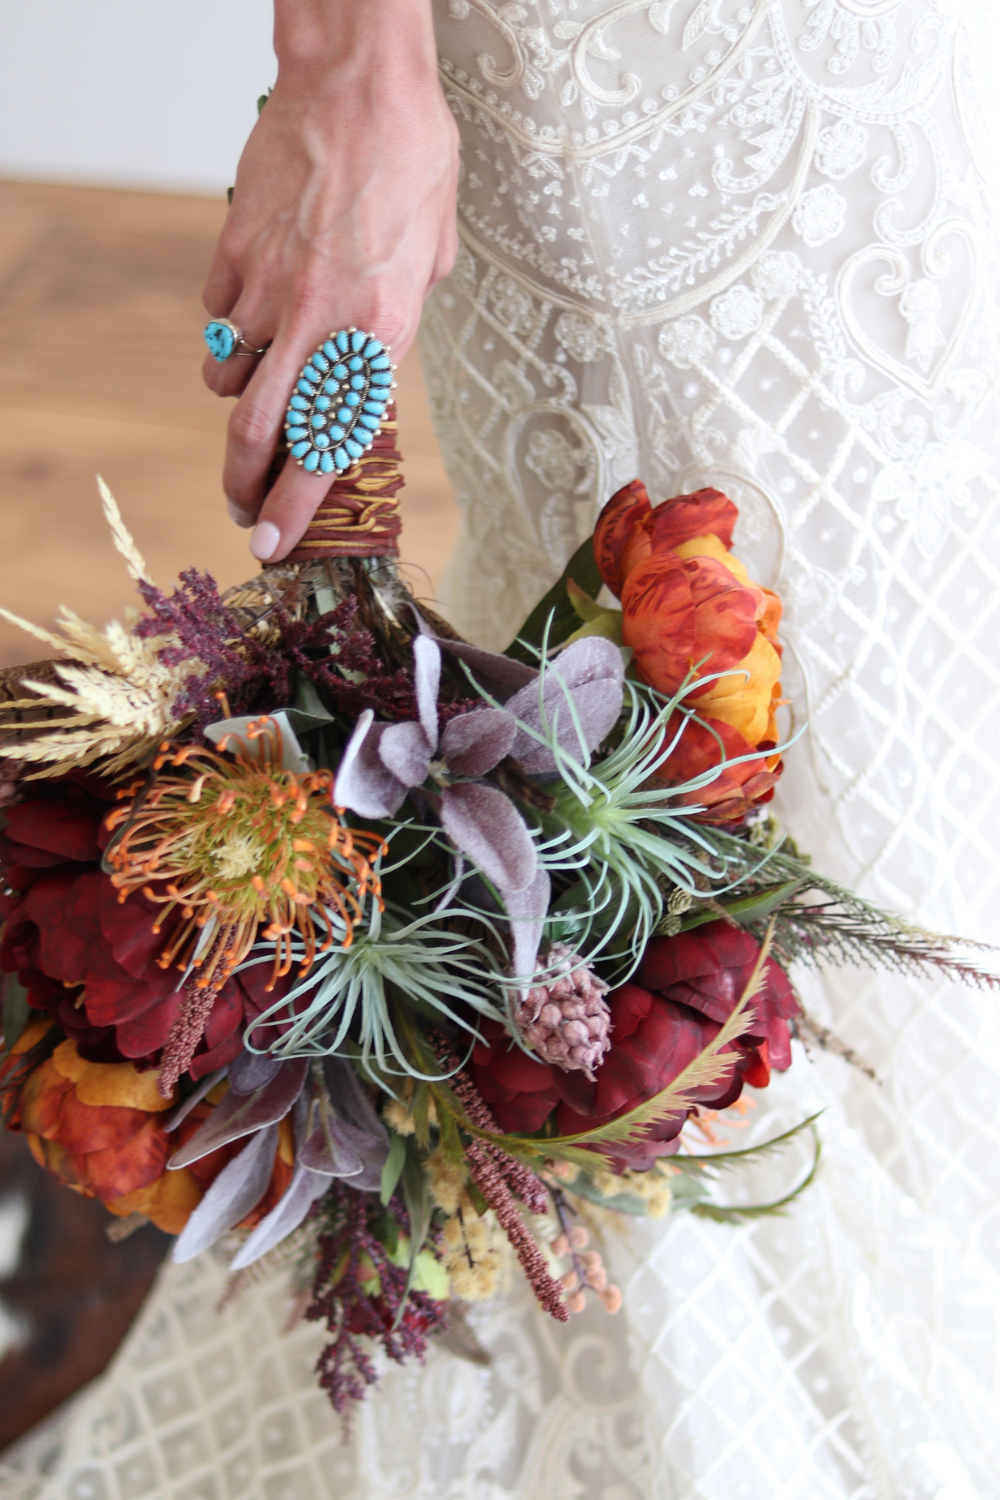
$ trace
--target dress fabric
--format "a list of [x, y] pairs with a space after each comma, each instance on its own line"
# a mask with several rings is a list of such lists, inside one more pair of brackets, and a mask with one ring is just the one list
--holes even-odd
[[[427, 306], [421, 348], [440, 437], [463, 515], [449, 587], [454, 621], [481, 644], [503, 645], [621, 484], [641, 474], [655, 500], [714, 483], [740, 504], [737, 551], [785, 599], [785, 688], [805, 733], [789, 756], [777, 807], [820, 869], [913, 918], [972, 936], [997, 938], [1000, 542], [992, 130], [980, 112], [982, 47], [967, 6], [945, 0], [452, 0], [437, 13], [442, 77], [463, 136], [459, 264]], [[941, 980], [842, 971], [795, 975], [810, 1011], [872, 1065], [877, 1082], [828, 1053], [804, 1056], [758, 1100], [747, 1135], [762, 1138], [821, 1108], [822, 1161], [815, 1181], [786, 1214], [735, 1227], [680, 1215], [665, 1224], [628, 1224], [606, 1249], [626, 1310], [610, 1319], [599, 1306], [560, 1329], [536, 1311], [522, 1285], [470, 1317], [492, 1361], [480, 1367], [437, 1348], [423, 1369], [389, 1369], [345, 1440], [309, 1373], [321, 1336], [305, 1324], [285, 1335], [282, 1285], [262, 1283], [214, 1313], [225, 1276], [216, 1258], [168, 1268], [109, 1373], [10, 1457], [0, 1476], [0, 1500], [651, 1500], [995, 1500], [1000, 1472], [1000, 1033], [997, 998]], [[759, 1169], [752, 1188], [762, 1202], [782, 1195], [803, 1163], [793, 1155]]]

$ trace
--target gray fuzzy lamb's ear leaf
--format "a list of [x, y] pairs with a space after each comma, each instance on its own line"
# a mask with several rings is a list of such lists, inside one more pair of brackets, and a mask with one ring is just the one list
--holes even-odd
[[351, 1178], [351, 1186], [357, 1190], [375, 1192], [380, 1191], [382, 1170], [390, 1149], [389, 1134], [366, 1094], [353, 1067], [345, 1058], [327, 1058], [324, 1063], [324, 1075], [329, 1096], [334, 1106], [344, 1118], [340, 1125], [346, 1132], [346, 1137], [362, 1161], [363, 1169], [359, 1175]]
[[[577, 641], [546, 668], [543, 699], [546, 733], [555, 733], [559, 745], [575, 759], [582, 762], [606, 739], [622, 711], [624, 671], [620, 651], [613, 643], [595, 636]], [[509, 700], [506, 709], [528, 727], [520, 728], [510, 752], [527, 774], [544, 775], [556, 771], [556, 761], [550, 750], [528, 731], [544, 732], [539, 686], [534, 683], [522, 689]]]
[[505, 894], [504, 901], [510, 925], [511, 945], [511, 964], [514, 977], [530, 982], [534, 975], [538, 951], [551, 896], [551, 882], [547, 871], [540, 865], [531, 884], [523, 891]]
[[254, 1230], [231, 1263], [230, 1270], [234, 1271], [246, 1268], [274, 1248], [298, 1228], [305, 1218], [313, 1202], [328, 1190], [331, 1179], [329, 1175], [317, 1173], [300, 1163], [296, 1166], [290, 1185], [275, 1207]]
[[583, 638], [573, 643], [553, 659], [550, 670], [555, 670], [570, 688], [589, 682], [606, 680], [622, 685], [624, 681], [624, 666], [620, 647], [607, 638], [594, 636]]
[[421, 786], [426, 778], [435, 745], [430, 742], [422, 725], [414, 720], [385, 726], [379, 742], [379, 756], [383, 764], [405, 788]]
[[448, 656], [465, 663], [483, 689], [502, 701], [538, 677], [537, 668], [512, 660], [506, 656], [484, 650], [465, 642], [437, 638], [440, 647]]
[[308, 1066], [307, 1060], [283, 1061], [280, 1070], [268, 1083], [251, 1095], [241, 1096], [230, 1090], [199, 1129], [170, 1159], [167, 1168], [176, 1170], [187, 1166], [231, 1141], [260, 1130], [281, 1120], [295, 1104], [305, 1082]]
[[282, 1060], [267, 1055], [244, 1050], [229, 1064], [228, 1075], [231, 1092], [241, 1096], [251, 1095], [270, 1083], [282, 1066]]
[[214, 1244], [217, 1239], [240, 1222], [263, 1197], [270, 1183], [278, 1140], [277, 1126], [271, 1125], [253, 1135], [241, 1152], [224, 1167], [192, 1214], [174, 1245], [172, 1257], [176, 1263], [186, 1262]]
[[493, 769], [510, 751], [517, 734], [517, 724], [512, 715], [504, 710], [485, 707], [455, 717], [446, 724], [441, 739], [441, 750], [450, 770], [459, 775], [478, 777]]
[[414, 638], [413, 647], [415, 670], [414, 677], [419, 719], [432, 751], [437, 748], [439, 733], [438, 706], [441, 672], [441, 655], [439, 646], [434, 639], [424, 635]]
[[320, 1106], [318, 1122], [298, 1151], [298, 1161], [304, 1166], [332, 1177], [353, 1178], [362, 1173], [364, 1164], [350, 1137], [360, 1135], [345, 1122], [334, 1117], [329, 1107]]
[[477, 783], [464, 783], [447, 787], [440, 800], [440, 815], [442, 824], [455, 846], [470, 858], [502, 893], [526, 890], [534, 878], [537, 861], [535, 848], [524, 822], [510, 800], [497, 788]]
[[367, 709], [360, 715], [342, 756], [335, 780], [333, 799], [336, 806], [349, 809], [362, 817], [381, 818], [394, 816], [406, 798], [407, 788], [385, 766], [379, 754], [380, 741], [388, 725], [375, 724], [373, 710]]

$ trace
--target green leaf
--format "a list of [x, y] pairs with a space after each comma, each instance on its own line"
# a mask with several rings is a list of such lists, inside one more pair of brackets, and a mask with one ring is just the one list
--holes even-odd
[[394, 1194], [405, 1165], [407, 1153], [406, 1139], [402, 1136], [394, 1134], [391, 1141], [390, 1150], [382, 1169], [380, 1198], [383, 1205], [387, 1205]]
[[723, 907], [730, 916], [744, 926], [767, 918], [776, 910], [791, 901], [803, 886], [803, 880], [795, 878], [730, 901], [722, 900], [716, 902], [711, 906], [701, 907], [688, 913], [682, 918], [679, 931], [688, 931], [700, 925], [719, 919], [718, 907]]
[[9, 1053], [23, 1034], [31, 1018], [32, 1011], [28, 1003], [27, 992], [15, 974], [3, 975], [2, 988], [2, 1007], [3, 1049]]
[[571, 578], [586, 594], [597, 595], [602, 582], [593, 553], [593, 538], [589, 537], [574, 553], [559, 579], [530, 614], [516, 637], [504, 654], [513, 659], [534, 665], [536, 658], [530, 647], [541, 645], [551, 615], [548, 639], [550, 648], [560, 644], [578, 627], [579, 617], [568, 592], [568, 584]]
[[813, 1127], [814, 1147], [813, 1160], [805, 1176], [795, 1185], [791, 1191], [780, 1198], [769, 1203], [734, 1207], [727, 1206], [704, 1200], [692, 1206], [690, 1211], [695, 1214], [718, 1222], [739, 1223], [745, 1220], [773, 1215], [780, 1216], [785, 1208], [792, 1202], [812, 1183], [818, 1170], [821, 1154], [821, 1144], [818, 1133]]
[[811, 1128], [825, 1111], [821, 1109], [781, 1134], [757, 1146], [737, 1150], [698, 1155], [678, 1154], [670, 1158], [670, 1165], [685, 1173], [689, 1171], [701, 1172], [718, 1168], [727, 1169], [733, 1166], [744, 1166], [768, 1157], [804, 1131]]
[[578, 585], [571, 576], [566, 582], [566, 592], [575, 612], [581, 621], [588, 623], [599, 619], [607, 610]]

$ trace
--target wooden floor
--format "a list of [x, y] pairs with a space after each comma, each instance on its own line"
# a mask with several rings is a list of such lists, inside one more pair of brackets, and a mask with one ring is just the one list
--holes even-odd
[[[231, 403], [214, 397], [201, 384], [203, 310], [199, 293], [226, 205], [205, 198], [0, 182], [0, 605], [47, 626], [63, 602], [92, 623], [103, 623], [133, 601], [132, 587], [105, 532], [93, 476], [99, 471], [110, 485], [158, 585], [166, 586], [184, 566], [207, 568], [225, 588], [258, 570], [247, 549], [247, 534], [235, 528], [226, 515], [220, 482], [225, 426]], [[403, 361], [397, 392], [405, 470], [403, 555], [419, 593], [432, 597], [455, 536], [455, 510], [430, 426], [416, 352]], [[46, 651], [14, 628], [0, 623], [0, 666], [36, 659]]]

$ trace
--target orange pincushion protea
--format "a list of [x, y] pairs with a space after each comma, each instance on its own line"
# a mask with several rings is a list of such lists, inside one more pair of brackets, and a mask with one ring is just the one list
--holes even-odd
[[[288, 973], [293, 963], [293, 938], [296, 933], [304, 943], [300, 974], [307, 973], [318, 953], [336, 944], [348, 947], [368, 896], [381, 903], [381, 883], [375, 866], [386, 845], [377, 834], [350, 829], [331, 800], [333, 777], [329, 771], [294, 773], [281, 768], [281, 739], [273, 719], [264, 718], [249, 725], [250, 751], [236, 734], [220, 740], [220, 752], [234, 744], [231, 756], [199, 746], [164, 745], [153, 763], [154, 780], [134, 785], [105, 824], [115, 834], [105, 857], [122, 902], [135, 889], [164, 907], [156, 928], [178, 907], [182, 919], [158, 963], [194, 967], [197, 989], [218, 988], [244, 960], [258, 937], [275, 944], [273, 980]], [[168, 765], [180, 774], [155, 775]]]

